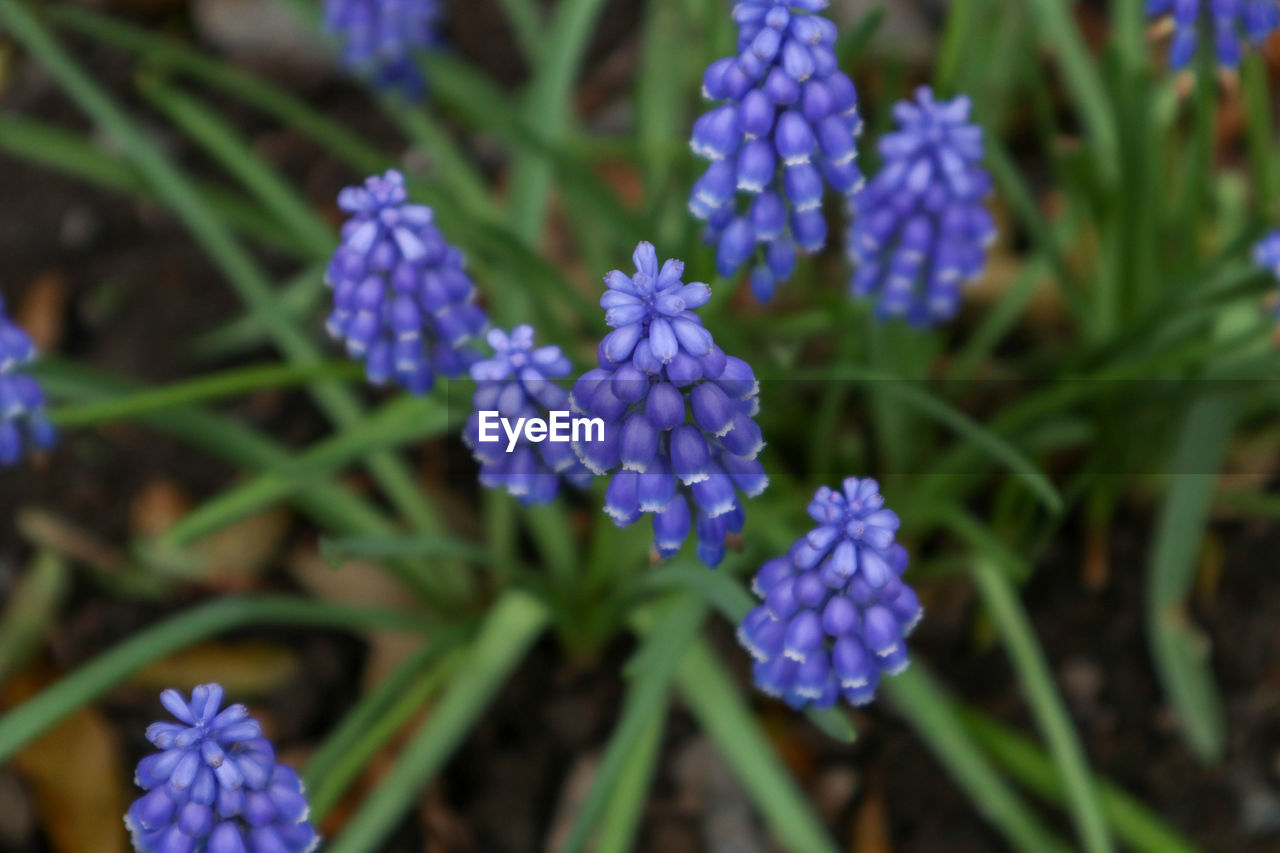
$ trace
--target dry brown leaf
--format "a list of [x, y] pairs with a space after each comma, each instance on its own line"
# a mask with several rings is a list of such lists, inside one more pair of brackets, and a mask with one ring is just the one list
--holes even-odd
[[872, 784], [856, 811], [853, 821], [853, 832], [848, 849], [853, 853], [891, 853], [891, 842], [886, 807], [878, 784]]
[[191, 499], [178, 483], [168, 479], [156, 479], [147, 483], [133, 499], [130, 509], [130, 530], [136, 536], [144, 538], [154, 537], [166, 531], [191, 510]]
[[47, 272], [38, 276], [27, 292], [15, 314], [16, 321], [30, 336], [38, 349], [45, 352], [55, 351], [63, 338], [63, 315], [67, 298], [65, 283], [61, 275], [55, 272]]
[[301, 663], [296, 653], [284, 647], [260, 642], [202, 643], [150, 664], [129, 678], [131, 683], [158, 690], [170, 687], [187, 690], [199, 684], [213, 682], [221, 683], [231, 696], [260, 696], [272, 692], [298, 673]]
[[[348, 560], [337, 569], [332, 568], [314, 547], [296, 549], [287, 561], [292, 576], [308, 591], [319, 598], [350, 604], [377, 607], [400, 608], [415, 597], [401, 582], [374, 564], [358, 560]], [[368, 637], [370, 651], [363, 675], [365, 687], [376, 684], [422, 647], [421, 638], [400, 632], [371, 632]]]
[[[114, 735], [96, 708], [88, 706], [75, 712], [14, 755], [12, 764], [31, 790], [43, 826], [55, 851], [59, 853], [125, 853], [126, 840], [122, 817], [126, 807], [126, 794], [120, 770], [122, 760]], [[52, 679], [28, 676], [16, 680], [5, 691], [6, 705], [35, 694], [40, 682]]]
[[246, 517], [191, 544], [186, 550], [195, 560], [200, 569], [201, 578], [206, 583], [223, 591], [242, 591], [253, 587], [257, 579], [282, 546], [290, 525], [291, 515], [283, 508], [275, 508]]

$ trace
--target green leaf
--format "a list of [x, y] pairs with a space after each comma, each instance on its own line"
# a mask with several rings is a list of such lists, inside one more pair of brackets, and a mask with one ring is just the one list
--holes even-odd
[[657, 714], [649, 722], [641, 736], [630, 750], [600, 824], [595, 853], [627, 853], [634, 844], [659, 757], [665, 717]]
[[[138, 173], [174, 211], [245, 302], [264, 322], [278, 347], [294, 362], [307, 363], [321, 360], [312, 336], [297, 327], [286, 313], [278, 310], [278, 300], [265, 273], [235, 239], [188, 179], [96, 81], [78, 65], [38, 19], [19, 0], [0, 0], [0, 17], [14, 37], [27, 47], [67, 93], [121, 148]], [[420, 529], [430, 532], [440, 529], [440, 519], [401, 461], [386, 452], [371, 453], [368, 462], [373, 475], [400, 511]], [[347, 389], [333, 383], [318, 383], [312, 390], [322, 409], [339, 425], [350, 425], [361, 417], [361, 405]], [[441, 567], [442, 584], [447, 583], [456, 597], [465, 594], [468, 580], [450, 567]]]
[[141, 93], [238, 181], [244, 190], [253, 196], [308, 248], [316, 260], [325, 260], [332, 252], [338, 237], [292, 186], [227, 125], [208, 104], [153, 75], [144, 75], [138, 80]]
[[591, 788], [581, 806], [559, 853], [580, 853], [585, 849], [591, 832], [610, 806], [630, 762], [646, 736], [656, 726], [660, 729], [666, 706], [669, 686], [686, 650], [697, 635], [705, 616], [705, 606], [696, 596], [684, 595], [673, 600], [660, 615], [641, 628], [642, 644], [628, 664], [627, 673], [630, 684], [622, 709]]
[[[953, 703], [965, 727], [986, 753], [1017, 781], [1037, 795], [1060, 806], [1066, 802], [1066, 793], [1060, 776], [1052, 760], [1030, 739], [973, 709]], [[1141, 853], [1198, 853], [1198, 848], [1148, 809], [1144, 804], [1113, 783], [1095, 776], [1091, 783], [1096, 790], [1104, 812], [1119, 839], [1128, 847]]]
[[[149, 388], [95, 402], [71, 406], [55, 406], [48, 410], [49, 421], [58, 427], [82, 427], [115, 421], [135, 419], [173, 408], [208, 402], [270, 388], [284, 388], [308, 383], [323, 378], [359, 378], [362, 374], [360, 366], [347, 361], [295, 365], [274, 363], [238, 368], [201, 376], [156, 388]], [[32, 372], [38, 379], [47, 367], [48, 361], [35, 366]]]
[[788, 772], [758, 722], [753, 718], [730, 678], [706, 643], [698, 640], [687, 650], [679, 668], [678, 678], [681, 694], [700, 727], [710, 736], [777, 838], [786, 849], [816, 853], [834, 853], [838, 850], [805, 795]]
[[378, 630], [383, 631], [427, 632], [435, 626], [421, 615], [410, 612], [358, 607], [286, 597], [264, 596], [260, 597], [228, 597], [200, 605], [136, 633], [109, 651], [104, 652], [29, 700], [0, 717], [0, 764], [10, 758], [16, 751], [80, 707], [97, 698], [146, 665], [193, 644], [224, 632], [252, 625], [304, 625], [356, 631]]
[[442, 535], [430, 534], [426, 535], [391, 536], [364, 536], [333, 538], [327, 537], [320, 538], [319, 548], [321, 555], [331, 567], [338, 568], [346, 559], [378, 560], [408, 557], [439, 558], [453, 558], [482, 564], [490, 559], [488, 550], [472, 543]]
[[973, 564], [973, 573], [978, 587], [1018, 674], [1023, 693], [1046, 740], [1061, 780], [1079, 839], [1083, 849], [1097, 853], [1106, 853], [1114, 849], [1109, 827], [1096, 793], [1083, 749], [1064, 704], [1055, 687], [1044, 652], [1037, 641], [1031, 624], [1004, 572], [997, 567], [990, 557], [977, 556]]
[[43, 640], [46, 630], [55, 622], [58, 609], [69, 587], [67, 569], [61, 555], [42, 549], [8, 594], [0, 621], [0, 687], [21, 668]]
[[1225, 748], [1225, 721], [1221, 701], [1210, 670], [1207, 642], [1189, 620], [1187, 599], [1192, 590], [1217, 483], [1218, 472], [1235, 428], [1238, 401], [1227, 396], [1202, 398], [1192, 406], [1182, 424], [1172, 462], [1173, 478], [1159, 512], [1148, 566], [1146, 619], [1149, 640], [1160, 680], [1177, 716], [1187, 742], [1202, 760], [1220, 760]]
[[1042, 824], [1035, 812], [1010, 788], [982, 754], [933, 677], [917, 662], [909, 670], [881, 682], [880, 692], [889, 698], [918, 736], [932, 751], [956, 784], [971, 800], [979, 813], [1001, 833], [1012, 847], [1025, 853], [1068, 853], [1070, 847]]
[[436, 640], [404, 664], [381, 683], [367, 693], [329, 736], [307, 764], [303, 777], [311, 810], [311, 821], [318, 822], [327, 814], [380, 750], [416, 715], [456, 670], [460, 658], [455, 649], [459, 637], [451, 637], [446, 641]]
[[495, 694], [546, 625], [547, 612], [539, 602], [523, 593], [511, 590], [492, 606], [475, 640], [458, 665], [457, 672], [442, 697], [404, 749], [389, 773], [364, 802], [336, 839], [326, 846], [327, 853], [365, 853], [376, 850], [407, 810], [414, 804], [423, 789], [478, 721]]
[[170, 549], [178, 549], [222, 527], [285, 498], [319, 478], [374, 451], [442, 434], [448, 427], [447, 409], [434, 399], [406, 396], [395, 399], [362, 421], [347, 427], [273, 470], [255, 476], [206, 501], [166, 531], [156, 543], [156, 557], [163, 559]]

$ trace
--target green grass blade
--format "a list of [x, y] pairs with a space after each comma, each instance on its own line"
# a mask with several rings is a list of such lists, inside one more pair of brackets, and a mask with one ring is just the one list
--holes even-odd
[[672, 602], [658, 618], [642, 629], [643, 641], [628, 666], [629, 687], [618, 722], [613, 731], [591, 788], [581, 806], [558, 853], [582, 853], [597, 823], [609, 809], [627, 767], [642, 740], [655, 725], [660, 728], [665, 711], [669, 686], [686, 650], [696, 637], [705, 617], [706, 608], [699, 598], [685, 594]]
[[157, 556], [162, 557], [171, 550], [177, 550], [222, 527], [285, 498], [339, 468], [364, 457], [375, 449], [392, 447], [442, 434], [448, 427], [448, 410], [435, 399], [404, 396], [393, 400], [364, 420], [340, 431], [282, 465], [246, 480], [201, 504], [164, 533], [156, 543]]
[[827, 369], [799, 371], [788, 378], [795, 380], [809, 379], [874, 383], [875, 390], [894, 397], [950, 429], [974, 447], [1002, 464], [1023, 482], [1050, 512], [1056, 515], [1063, 510], [1063, 499], [1051, 480], [1018, 448], [998, 433], [979, 423], [938, 396], [920, 388], [916, 382], [899, 379], [887, 373], [865, 370], [846, 364]]
[[537, 60], [541, 51], [542, 16], [534, 0], [498, 0], [506, 18], [512, 29], [517, 43], [527, 59], [533, 62]]
[[625, 765], [618, 779], [607, 809], [601, 820], [595, 853], [626, 853], [633, 848], [659, 757], [665, 718], [660, 715], [652, 718], [628, 755]]
[[190, 45], [82, 6], [57, 5], [46, 8], [47, 13], [56, 24], [122, 49], [137, 53], [156, 65], [189, 75], [248, 104], [306, 135], [360, 172], [367, 173], [384, 169], [388, 161], [387, 155], [370, 145], [358, 134], [314, 109], [304, 101], [269, 83], [228, 63], [210, 57]]
[[[1004, 770], [1022, 785], [1046, 800], [1062, 806], [1066, 800], [1066, 793], [1053, 762], [1032, 740], [986, 715], [960, 705], [953, 705], [961, 717], [965, 727], [986, 753]], [[1117, 837], [1125, 846], [1141, 853], [1199, 853], [1199, 848], [1155, 815], [1141, 802], [1116, 785], [1096, 776], [1092, 785], [1097, 791], [1104, 813], [1114, 829]]]
[[[290, 451], [270, 438], [234, 420], [220, 417], [193, 407], [156, 412], [142, 417], [143, 422], [235, 465], [255, 470], [287, 468], [293, 457]], [[387, 536], [396, 532], [395, 526], [378, 510], [343, 485], [317, 480], [292, 494], [293, 502], [319, 526], [337, 534], [372, 536]], [[102, 401], [137, 390], [136, 386], [111, 375], [44, 358], [41, 363], [41, 383], [54, 399]], [[389, 558], [385, 563], [407, 586], [425, 596], [433, 592], [432, 579], [437, 573], [438, 565], [419, 560]]]
[[1028, 853], [1067, 853], [1071, 848], [1041, 823], [1034, 811], [1011, 789], [983, 755], [948, 702], [945, 694], [920, 664], [916, 664], [906, 671], [882, 682], [880, 689], [893, 703], [922, 741], [927, 744], [956, 784], [970, 799], [980, 814], [1000, 832], [1013, 848]]
[[79, 708], [98, 697], [146, 665], [217, 634], [252, 625], [304, 625], [356, 631], [374, 630], [428, 632], [433, 626], [420, 614], [276, 596], [228, 597], [195, 607], [139, 632], [84, 665], [0, 718], [0, 764], [9, 759], [16, 751]]
[[29, 567], [9, 592], [0, 617], [0, 687], [21, 668], [38, 647], [48, 629], [56, 619], [58, 609], [70, 586], [67, 569], [63, 557], [50, 551], [41, 550], [36, 555]]
[[488, 561], [490, 555], [487, 549], [466, 541], [436, 534], [402, 536], [367, 536], [332, 538], [325, 537], [320, 540], [319, 549], [322, 556], [330, 565], [336, 568], [344, 561], [350, 559], [378, 560], [409, 557], [462, 559], [469, 562], [482, 563]]
[[337, 241], [337, 235], [286, 180], [246, 144], [218, 115], [208, 104], [153, 75], [145, 75], [139, 79], [139, 89], [144, 96], [238, 181], [243, 189], [252, 195], [307, 247], [316, 260], [326, 260]]
[[1225, 718], [1209, 664], [1205, 639], [1189, 621], [1187, 599], [1193, 588], [1202, 544], [1218, 480], [1217, 473], [1224, 458], [1235, 427], [1237, 400], [1207, 397], [1194, 404], [1183, 421], [1173, 460], [1173, 478], [1159, 512], [1147, 575], [1147, 632], [1158, 675], [1188, 743], [1201, 759], [1212, 761], [1221, 758], [1225, 748]]
[[[538, 137], [554, 142], [562, 138], [570, 123], [572, 86], [585, 54], [595, 21], [604, 8], [604, 0], [565, 0], [556, 6], [545, 34], [546, 43], [555, 47], [540, 55], [521, 115]], [[538, 243], [546, 214], [553, 170], [553, 166], [541, 157], [526, 155], [519, 156], [513, 172], [511, 190], [511, 222], [517, 234], [534, 245]]]
[[[311, 336], [300, 329], [278, 307], [278, 301], [264, 272], [234, 239], [226, 227], [185, 176], [111, 98], [66, 52], [39, 20], [18, 0], [0, 0], [0, 20], [40, 61], [78, 105], [119, 144], [138, 173], [175, 212], [246, 303], [270, 330], [274, 341], [292, 362], [309, 363], [322, 360]], [[387, 452], [372, 453], [367, 464], [388, 496], [412, 523], [427, 532], [441, 527], [437, 515], [401, 461]], [[334, 383], [319, 383], [312, 390], [324, 411], [337, 423], [348, 426], [361, 416], [359, 403], [349, 391]], [[461, 595], [466, 587], [466, 578], [452, 571], [444, 572], [456, 594]]]
[[457, 673], [441, 699], [406, 746], [397, 762], [377, 789], [369, 795], [343, 831], [326, 849], [327, 853], [370, 853], [381, 843], [471, 729], [507, 677], [518, 664], [546, 624], [546, 610], [540, 603], [519, 591], [507, 592], [491, 609], [474, 642], [458, 666]]
[[[40, 121], [17, 115], [0, 115], [0, 151], [105, 189], [151, 198], [156, 197], [127, 162], [111, 154], [78, 135]], [[195, 185], [208, 206], [231, 227], [263, 244], [300, 256], [306, 256], [306, 248], [271, 216], [242, 197], [215, 184], [199, 182]]]
[[[157, 388], [149, 388], [100, 401], [76, 405], [50, 407], [47, 417], [54, 425], [65, 428], [90, 426], [115, 421], [136, 419], [172, 408], [204, 403], [266, 389], [283, 388], [309, 383], [319, 379], [358, 378], [363, 374], [359, 366], [345, 360], [302, 365], [274, 364], [255, 365], [208, 374]], [[37, 364], [31, 372], [39, 379], [43, 365]]]
[[678, 679], [681, 694], [700, 727], [711, 737], [776, 836], [786, 849], [811, 853], [834, 853], [838, 850], [806, 797], [789, 773], [758, 723], [752, 716], [733, 683], [705, 642], [697, 641], [687, 650], [679, 668]]
[[976, 557], [973, 564], [973, 573], [984, 602], [995, 623], [1017, 672], [1026, 698], [1049, 749], [1067, 795], [1067, 800], [1082, 848], [1093, 853], [1106, 853], [1114, 849], [1109, 827], [1093, 785], [1085, 754], [1065, 706], [1054, 685], [1044, 653], [1036, 639], [1030, 622], [1006, 576], [989, 557]]
[[1112, 105], [1105, 86], [1073, 15], [1073, 3], [1068, 0], [1026, 0], [1034, 15], [1042, 39], [1057, 52], [1066, 86], [1073, 98], [1096, 148], [1099, 172], [1104, 183], [1115, 184], [1120, 178], [1120, 140]]
[[[200, 335], [190, 344], [190, 352], [205, 360], [218, 360], [233, 357], [270, 344], [270, 335], [261, 319], [251, 311]], [[306, 322], [308, 318], [317, 316], [316, 309], [330, 293], [324, 283], [324, 267], [318, 266], [304, 271], [281, 285], [277, 309], [285, 312], [297, 322]]]
[[419, 670], [426, 669], [408, 687], [394, 696], [386, 697], [386, 707], [366, 709], [363, 705], [355, 710], [322, 748], [335, 750], [331, 762], [314, 769], [309, 763], [307, 769], [307, 790], [313, 822], [319, 820], [332, 809], [342, 795], [367, 767], [376, 754], [413, 718], [440, 689], [457, 668], [459, 657], [452, 642], [434, 644], [425, 652], [426, 661], [418, 666]]

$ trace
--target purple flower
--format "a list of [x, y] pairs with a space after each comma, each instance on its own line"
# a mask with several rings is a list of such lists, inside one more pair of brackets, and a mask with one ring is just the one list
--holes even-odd
[[160, 702], [179, 722], [156, 722], [147, 729], [146, 738], [160, 750], [139, 761], [134, 780], [146, 793], [133, 803], [124, 819], [136, 850], [146, 853], [301, 853], [318, 848], [319, 837], [307, 819], [309, 808], [299, 776], [290, 768], [276, 763], [273, 749], [244, 705], [236, 704], [220, 710], [224, 690], [218, 683], [195, 686], [188, 703], [177, 690], [165, 690]]
[[847, 233], [847, 251], [855, 269], [850, 286], [853, 296], [877, 298], [879, 316], [903, 316], [920, 326], [951, 318], [958, 309], [961, 287], [979, 276], [985, 267], [987, 249], [996, 236], [995, 222], [982, 203], [992, 188], [990, 176], [980, 163], [984, 153], [982, 129], [970, 121], [971, 102], [966, 96], [943, 102], [935, 101], [931, 88], [921, 87], [914, 101], [900, 102], [893, 111], [900, 128], [882, 138], [879, 147], [883, 162], [881, 170], [852, 202], [854, 216]]
[[1275, 279], [1280, 283], [1280, 229], [1272, 231], [1256, 244], [1254, 251], [1254, 260], [1257, 265], [1270, 272]]
[[777, 284], [791, 278], [798, 252], [813, 253], [825, 247], [828, 231], [821, 207], [826, 188], [848, 197], [862, 187], [863, 178], [856, 162], [856, 141], [861, 131], [855, 86], [838, 68], [833, 48], [837, 28], [827, 19], [814, 13], [826, 9], [826, 0], [740, 0], [732, 11], [739, 26], [738, 55], [714, 61], [704, 75], [703, 97], [722, 102], [695, 122], [691, 142], [694, 152], [712, 163], [693, 188], [689, 206], [694, 216], [707, 223], [705, 239], [717, 248], [717, 270], [724, 277], [732, 276], [743, 264], [753, 260], [751, 280], [754, 293], [763, 302], [771, 298]]
[[808, 512], [819, 525], [795, 542], [786, 556], [765, 562], [753, 580], [753, 590], [762, 601], [739, 625], [739, 641], [755, 657], [754, 680], [761, 691], [785, 699], [792, 707], [830, 707], [839, 697], [857, 706], [871, 702], [883, 673], [896, 674], [910, 665], [905, 640], [924, 614], [914, 591], [900, 579], [909, 561], [905, 549], [893, 541], [899, 518], [884, 507], [875, 480], [847, 478], [841, 491], [819, 488]]
[[682, 282], [683, 262], [671, 259], [660, 267], [654, 246], [641, 242], [634, 255], [635, 275], [614, 271], [604, 277], [608, 289], [600, 301], [612, 330], [598, 345], [598, 366], [577, 379], [569, 400], [575, 412], [604, 422], [603, 440], [575, 442], [574, 448], [583, 464], [599, 476], [613, 472], [606, 493], [605, 510], [619, 526], [628, 526], [645, 514], [651, 515], [657, 552], [667, 558], [679, 550], [692, 528], [697, 537], [699, 558], [712, 567], [723, 559], [726, 535], [741, 531], [745, 517], [737, 495], [758, 496], [769, 484], [757, 456], [765, 443], [754, 417], [758, 409], [758, 384], [748, 363], [721, 352], [694, 312], [711, 298], [706, 284]]
[[1174, 70], [1185, 68], [1194, 57], [1201, 34], [1212, 36], [1218, 60], [1223, 67], [1234, 69], [1240, 65], [1243, 52], [1242, 35], [1255, 44], [1261, 44], [1280, 24], [1280, 11], [1275, 0], [1147, 0], [1147, 13], [1152, 17], [1168, 16], [1172, 19], [1174, 35], [1168, 62]]
[[586, 488], [593, 476], [580, 462], [569, 444], [549, 434], [534, 442], [523, 432], [510, 450], [507, 435], [489, 418], [487, 441], [481, 441], [482, 412], [495, 413], [517, 427], [522, 419], [548, 419], [548, 414], [568, 412], [568, 392], [554, 381], [569, 376], [573, 367], [558, 346], [534, 347], [534, 329], [528, 325], [520, 325], [509, 334], [499, 329], [489, 330], [488, 341], [494, 352], [493, 357], [471, 365], [470, 374], [478, 385], [473, 397], [474, 409], [463, 432], [463, 439], [481, 465], [479, 480], [486, 488], [502, 488], [528, 505], [552, 500], [558, 494], [561, 478], [577, 488]]
[[45, 399], [43, 391], [35, 379], [23, 372], [23, 368], [35, 360], [37, 353], [34, 345], [27, 333], [8, 318], [2, 296], [0, 296], [0, 466], [7, 467], [16, 464], [27, 450], [33, 448], [48, 449], [56, 442], [56, 432], [46, 418], [44, 408]]
[[438, 46], [437, 24], [442, 10], [437, 0], [325, 0], [325, 26], [341, 43], [341, 62], [352, 72], [367, 77], [372, 85], [378, 90], [396, 90], [411, 98], [420, 97], [425, 87], [425, 82], [414, 60], [414, 53]]
[[488, 325], [485, 313], [474, 302], [475, 290], [459, 250], [448, 244], [434, 223], [434, 212], [427, 206], [408, 203], [403, 174], [389, 169], [385, 175], [367, 178], [363, 186], [344, 188], [337, 199], [340, 207], [351, 215], [341, 230], [341, 240], [327, 268], [327, 282], [334, 292], [334, 308], [326, 325], [331, 336], [344, 341], [349, 355], [365, 360], [368, 380], [379, 385], [392, 380], [414, 393], [426, 393], [433, 386], [436, 375], [458, 376], [478, 357], [467, 345]]

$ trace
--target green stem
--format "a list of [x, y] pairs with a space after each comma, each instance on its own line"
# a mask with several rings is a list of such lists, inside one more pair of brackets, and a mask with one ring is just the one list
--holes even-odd
[[365, 853], [376, 850], [432, 778], [479, 719], [483, 710], [544, 628], [548, 614], [542, 604], [520, 591], [509, 592], [492, 607], [475, 641], [458, 666], [457, 675], [376, 791], [368, 797], [341, 833], [326, 849], [327, 853]]
[[1068, 853], [1070, 848], [1041, 823], [1035, 814], [1005, 782], [979, 750], [948, 703], [946, 695], [930, 674], [918, 663], [909, 670], [882, 682], [880, 689], [893, 703], [922, 740], [928, 745], [959, 787], [967, 794], [982, 816], [1004, 835], [1011, 846], [1025, 853]]
[[[332, 747], [339, 750], [329, 762], [316, 767], [307, 765], [307, 788], [313, 822], [322, 819], [367, 766], [372, 759], [412, 717], [420, 712], [449, 676], [456, 671], [457, 654], [448, 654], [441, 660], [442, 648], [437, 645], [426, 650], [412, 661], [415, 676], [421, 673], [411, 684], [399, 688], [386, 707], [371, 708], [371, 713], [364, 714], [364, 705], [356, 709], [325, 745], [326, 751]], [[389, 698], [371, 692], [367, 698]]]
[[132, 635], [0, 718], [0, 764], [6, 761], [18, 750], [82, 706], [89, 703], [148, 664], [212, 636], [242, 627], [267, 624], [316, 626], [359, 631], [367, 630], [425, 632], [432, 626], [419, 614], [276, 596], [228, 597], [198, 606]]
[[[66, 52], [41, 22], [18, 0], [0, 0], [0, 18], [90, 117], [118, 143], [137, 171], [171, 207], [246, 303], [264, 322], [278, 347], [292, 361], [305, 364], [322, 360], [311, 336], [303, 332], [278, 305], [278, 299], [263, 271], [237, 242], [185, 176], [107, 94]], [[440, 529], [441, 521], [402, 462], [388, 450], [369, 454], [369, 468], [392, 502], [416, 526], [429, 533]], [[325, 381], [312, 387], [315, 397], [327, 414], [340, 425], [349, 425], [361, 418], [360, 404], [347, 388]], [[467, 593], [468, 579], [459, 572], [450, 571], [450, 584], [460, 598]]]
[[[1067, 803], [1067, 793], [1053, 761], [1030, 739], [977, 710], [956, 704], [954, 708], [963, 720], [964, 726], [989, 756], [1022, 785], [1038, 796], [1059, 805]], [[1198, 848], [1154, 814], [1141, 802], [1116, 785], [1099, 777], [1094, 777], [1091, 784], [1096, 788], [1105, 815], [1115, 830], [1117, 837], [1127, 846], [1142, 853], [1197, 853]]]
[[[256, 365], [209, 374], [157, 388], [149, 388], [106, 400], [76, 405], [55, 406], [49, 410], [48, 417], [53, 424], [65, 428], [90, 426], [108, 422], [139, 418], [172, 408], [208, 402], [271, 388], [285, 388], [309, 383], [319, 379], [341, 379], [356, 378], [363, 374], [359, 366], [345, 360], [309, 364], [272, 364]], [[31, 372], [38, 378], [47, 362], [41, 362]]]
[[1083, 848], [1092, 853], [1106, 853], [1114, 849], [1108, 826], [1091, 780], [1084, 752], [1065, 707], [1053, 683], [1044, 654], [1036, 639], [1029, 620], [1005, 574], [989, 558], [979, 557], [973, 562], [973, 573], [984, 602], [996, 625], [1018, 673], [1025, 696], [1052, 755], [1066, 792], [1076, 830]]

